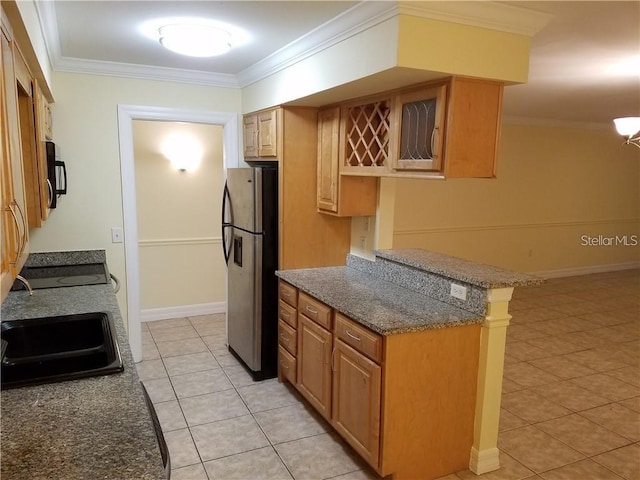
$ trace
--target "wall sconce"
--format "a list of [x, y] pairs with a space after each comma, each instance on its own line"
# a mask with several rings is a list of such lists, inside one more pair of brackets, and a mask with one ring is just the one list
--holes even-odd
[[626, 141], [623, 143], [629, 145], [633, 145], [640, 148], [640, 134], [634, 138], [632, 137], [640, 132], [640, 117], [621, 117], [613, 120], [617, 131], [620, 135], [627, 137]]
[[191, 172], [197, 169], [201, 161], [203, 153], [202, 148], [195, 138], [189, 135], [181, 133], [173, 134], [166, 138], [162, 145], [162, 152], [164, 156], [168, 158], [175, 169], [184, 172]]

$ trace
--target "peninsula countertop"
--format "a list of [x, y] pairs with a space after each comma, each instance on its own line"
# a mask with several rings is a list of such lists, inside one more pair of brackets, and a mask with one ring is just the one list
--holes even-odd
[[381, 280], [372, 275], [347, 267], [325, 267], [294, 270], [283, 270], [276, 272], [277, 276], [365, 326], [383, 335], [389, 335], [438, 328], [481, 323], [484, 319], [484, 315], [465, 310], [415, 292], [388, 281]]
[[542, 278], [494, 266], [471, 261], [466, 259], [420, 249], [390, 249], [388, 250], [379, 250], [375, 252], [376, 257], [427, 272], [448, 277], [453, 280], [460, 281], [483, 288], [498, 288], [535, 285], [545, 282]]
[[113, 315], [124, 368], [122, 373], [42, 385], [3, 390], [1, 394], [1, 429], [2, 457], [0, 475], [3, 480], [72, 479], [157, 480], [166, 478], [153, 426], [134, 365], [124, 325], [111, 284], [58, 288], [36, 290], [31, 298], [26, 291], [10, 292], [2, 305], [2, 320], [25, 319], [46, 316], [105, 311]]

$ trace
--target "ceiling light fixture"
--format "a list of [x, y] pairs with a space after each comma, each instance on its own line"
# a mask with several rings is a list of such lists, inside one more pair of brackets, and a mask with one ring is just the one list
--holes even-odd
[[175, 23], [162, 26], [158, 29], [159, 37], [159, 42], [166, 48], [176, 53], [189, 56], [198, 57], [209, 57], [221, 55], [227, 53], [231, 48], [231, 35], [226, 31], [213, 26], [200, 24]]
[[613, 120], [617, 131], [620, 135], [627, 137], [626, 141], [623, 143], [629, 145], [633, 145], [640, 148], [640, 134], [634, 138], [632, 137], [640, 132], [640, 117], [621, 117]]

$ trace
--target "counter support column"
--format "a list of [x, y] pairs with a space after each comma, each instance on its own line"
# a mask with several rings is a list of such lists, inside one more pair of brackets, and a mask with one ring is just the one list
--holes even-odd
[[508, 305], [513, 292], [513, 288], [487, 289], [487, 312], [481, 329], [479, 367], [478, 372], [476, 406], [474, 425], [474, 442], [471, 450], [469, 468], [478, 475], [495, 470], [499, 468], [499, 451], [497, 447], [497, 443], [501, 401], [503, 372], [506, 336], [506, 330], [511, 317], [508, 313]]

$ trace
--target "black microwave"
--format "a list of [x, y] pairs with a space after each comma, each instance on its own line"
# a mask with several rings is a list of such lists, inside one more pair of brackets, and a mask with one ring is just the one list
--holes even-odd
[[48, 176], [48, 184], [50, 199], [49, 208], [56, 208], [60, 196], [67, 194], [67, 175], [65, 163], [56, 158], [56, 148], [54, 143], [48, 140], [46, 144], [47, 170]]

